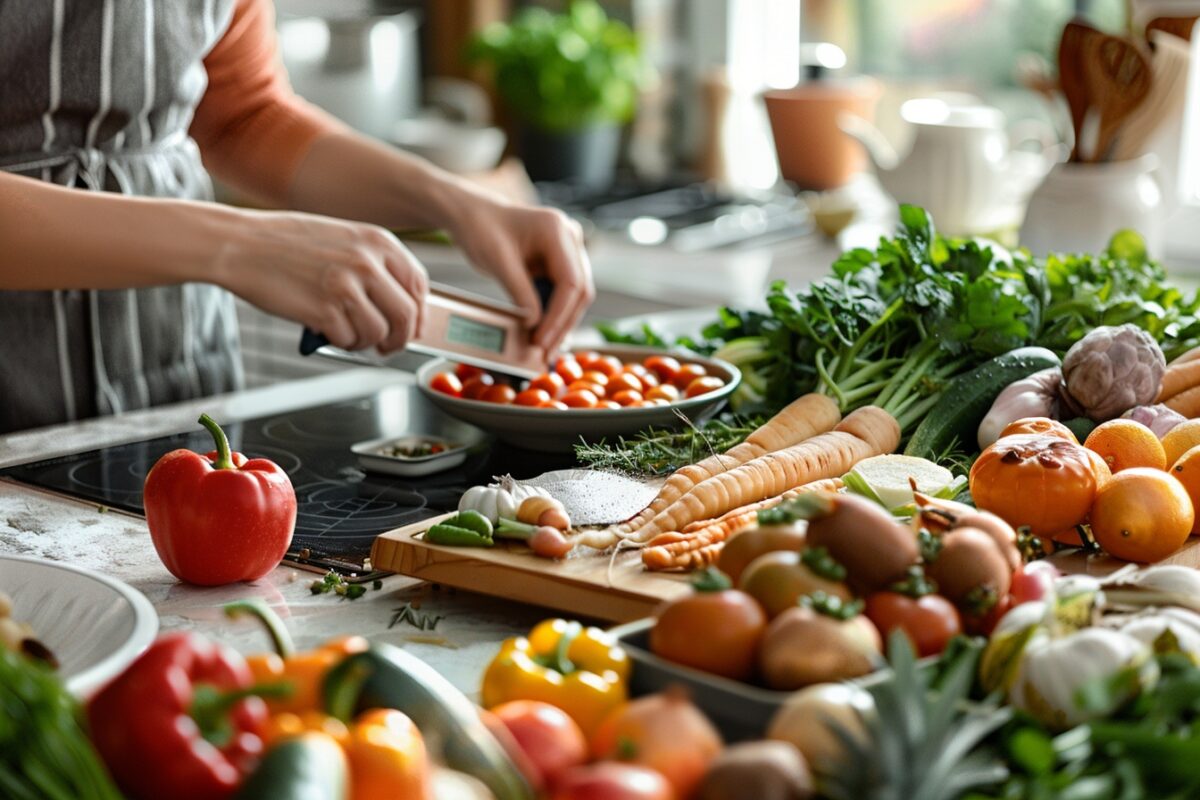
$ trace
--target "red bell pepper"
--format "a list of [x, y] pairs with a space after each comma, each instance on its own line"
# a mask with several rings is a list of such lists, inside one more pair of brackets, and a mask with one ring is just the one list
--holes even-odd
[[86, 706], [91, 739], [121, 789], [133, 800], [220, 800], [231, 797], [262, 754], [268, 711], [245, 660], [231, 649], [191, 632], [163, 635], [124, 672], [96, 694]]
[[205, 413], [198, 421], [212, 433], [218, 449], [205, 455], [182, 449], [167, 453], [151, 468], [144, 485], [144, 506], [151, 537], [160, 558], [168, 570], [180, 580], [201, 585], [218, 585], [261, 578], [279, 564], [291, 543], [298, 507], [294, 490], [286, 472], [268, 459], [247, 459], [240, 453], [231, 453], [228, 439], [215, 421]]

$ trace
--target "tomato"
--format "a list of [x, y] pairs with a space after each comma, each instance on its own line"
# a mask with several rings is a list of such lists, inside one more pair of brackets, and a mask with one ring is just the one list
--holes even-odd
[[593, 350], [588, 350], [575, 353], [572, 355], [584, 371], [595, 369], [594, 365], [600, 360], [601, 354]]
[[565, 771], [583, 764], [588, 760], [588, 744], [583, 732], [571, 717], [560, 709], [547, 703], [529, 700], [514, 700], [490, 709], [506, 726], [533, 766], [542, 786], [554, 786]]
[[935, 655], [943, 651], [950, 639], [962, 632], [962, 625], [957, 609], [948, 599], [936, 594], [928, 594], [915, 598], [896, 592], [885, 591], [872, 594], [866, 600], [866, 616], [875, 624], [885, 641], [893, 630], [899, 628], [907, 635], [921, 657]]
[[640, 378], [636, 375], [626, 372], [621, 372], [611, 377], [608, 382], [607, 387], [610, 394], [614, 394], [618, 392], [627, 390], [636, 391], [640, 393], [644, 391], [644, 387]]
[[646, 401], [649, 405], [662, 407], [663, 406], [669, 406], [671, 402], [666, 399], [661, 397], [656, 397]]
[[575, 768], [564, 773], [550, 800], [676, 800], [672, 787], [660, 773], [648, 768], [615, 762], [603, 762]]
[[758, 648], [767, 624], [767, 616], [756, 600], [744, 592], [733, 588], [714, 591], [696, 591], [666, 604], [658, 611], [657, 620], [650, 633], [650, 649], [661, 658], [735, 680], [748, 680], [754, 673], [757, 665]]
[[479, 400], [486, 391], [496, 383], [494, 377], [487, 373], [482, 373], [468, 379], [463, 383], [462, 394], [461, 396], [466, 399]]
[[1010, 594], [1013, 606], [1028, 602], [1040, 600], [1053, 588], [1055, 579], [1061, 574], [1055, 566], [1046, 561], [1041, 560], [1031, 562], [1016, 570], [1011, 577]]
[[514, 400], [517, 393], [512, 387], [505, 384], [496, 384], [486, 389], [479, 399], [487, 402], [499, 404], [511, 404]]
[[970, 470], [969, 485], [976, 506], [999, 516], [1015, 528], [1026, 526], [1037, 536], [1050, 537], [1069, 532], [1084, 521], [1092, 507], [1104, 477], [1100, 473], [1104, 468], [1103, 463], [1084, 447], [1056, 436], [1033, 434], [1021, 434], [1001, 438], [984, 450]]
[[558, 410], [569, 410], [568, 406], [560, 400], [555, 399], [539, 405], [538, 408], [546, 408]]
[[455, 373], [443, 372], [435, 375], [430, 382], [430, 388], [434, 390], [451, 396], [458, 397], [462, 396], [463, 388], [463, 384]]
[[664, 383], [663, 385], [650, 389], [645, 395], [646, 399], [651, 400], [661, 399], [669, 403], [674, 402], [680, 399], [680, 391], [676, 387], [669, 383]]
[[569, 383], [579, 379], [583, 373], [583, 369], [573, 357], [568, 355], [563, 355], [555, 362], [554, 371], [563, 379], [564, 383]]
[[968, 615], [963, 618], [964, 628], [970, 635], [989, 636], [1002, 618], [1013, 606], [1011, 595], [1005, 595], [998, 600], [988, 611], [981, 616], [975, 615]]
[[516, 395], [513, 401], [514, 405], [538, 407], [552, 399], [551, 395], [543, 389], [533, 388], [529, 388], [522, 391]]
[[594, 370], [585, 370], [579, 380], [585, 382], [593, 384], [602, 387], [607, 387], [609, 383], [610, 379], [608, 375], [602, 372]]
[[630, 362], [623, 365], [622, 370], [624, 372], [632, 374], [640, 379], [651, 372], [642, 364], [637, 362]]
[[597, 397], [603, 399], [606, 395], [606, 391], [604, 387], [581, 379], [568, 385], [566, 389], [567, 393], [582, 391], [589, 391]]
[[619, 406], [629, 406], [643, 401], [644, 397], [639, 391], [626, 389], [626, 390], [619, 391], [612, 396], [612, 400], [616, 402]]
[[611, 355], [604, 355], [595, 361], [589, 369], [604, 373], [610, 377], [621, 374], [624, 367], [623, 363], [617, 358]]
[[650, 371], [657, 375], [661, 382], [669, 382], [680, 368], [680, 362], [676, 359], [670, 356], [651, 356], [644, 360], [643, 364]]
[[725, 384], [723, 380], [717, 377], [711, 376], [705, 376], [694, 380], [688, 385], [684, 393], [685, 397], [690, 398], [710, 393], [723, 387]]
[[644, 390], [647, 390], [659, 386], [662, 382], [657, 373], [652, 372], [643, 368], [643, 373], [638, 373], [634, 372], [641, 382]]
[[465, 364], [457, 364], [454, 371], [457, 378], [464, 382], [471, 378], [486, 373], [482, 368]]
[[528, 389], [540, 389], [546, 392], [552, 398], [556, 398], [565, 392], [566, 383], [561, 375], [556, 372], [551, 372], [540, 375], [532, 380], [529, 385]]
[[561, 398], [561, 402], [569, 408], [595, 408], [599, 400], [596, 394], [589, 390], [583, 389], [584, 390], [569, 391]]
[[704, 367], [698, 364], [684, 364], [679, 369], [672, 377], [670, 382], [678, 389], [682, 392], [696, 379], [705, 377], [707, 373]]
[[597, 408], [612, 410], [616, 410], [622, 408], [622, 405], [611, 399], [600, 399], [597, 404]]
[[1061, 422], [1043, 417], [1027, 417], [1011, 422], [1001, 431], [1000, 438], [1012, 435], [1027, 434], [1034, 434], [1054, 436], [1079, 444], [1078, 440], [1074, 433]]

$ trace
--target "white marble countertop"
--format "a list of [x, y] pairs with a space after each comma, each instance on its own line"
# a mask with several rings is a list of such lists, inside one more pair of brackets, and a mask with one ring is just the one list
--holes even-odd
[[[284, 618], [299, 647], [313, 646], [335, 635], [354, 633], [405, 647], [433, 665], [463, 691], [475, 695], [482, 670], [504, 638], [522, 632], [552, 613], [537, 608], [432, 586], [400, 575], [384, 579], [381, 590], [370, 590], [359, 600], [349, 601], [332, 594], [313, 595], [308, 586], [318, 575], [283, 565], [260, 581], [215, 588], [193, 587], [177, 582], [158, 561], [144, 519], [8, 481], [0, 481], [0, 553], [37, 556], [92, 568], [125, 581], [145, 594], [157, 609], [163, 630], [192, 629], [215, 637], [246, 653], [269, 646], [262, 632], [250, 621], [231, 622], [222, 618], [221, 604], [245, 597], [261, 597]], [[359, 368], [311, 379], [110, 418], [104, 418], [0, 437], [0, 467], [189, 429], [202, 410], [225, 422], [322, 403], [362, 394], [385, 385], [411, 380], [411, 376], [385, 370]], [[433, 634], [419, 632], [404, 624], [389, 628], [394, 609], [408, 602], [420, 602], [421, 611], [444, 617]]]

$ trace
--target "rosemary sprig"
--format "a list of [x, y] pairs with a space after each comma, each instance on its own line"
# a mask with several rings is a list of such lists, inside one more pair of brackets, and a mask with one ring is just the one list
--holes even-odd
[[694, 463], [715, 452], [723, 452], [741, 442], [762, 423], [760, 418], [745, 418], [728, 415], [683, 430], [648, 429], [630, 438], [620, 437], [614, 444], [604, 441], [594, 444], [581, 442], [575, 446], [576, 457], [582, 464], [597, 469], [607, 469], [637, 476], [657, 476], [666, 475], [687, 464]]

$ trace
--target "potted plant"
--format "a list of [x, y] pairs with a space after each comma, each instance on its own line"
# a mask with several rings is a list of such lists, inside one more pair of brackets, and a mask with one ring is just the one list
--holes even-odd
[[604, 186], [611, 182], [619, 147], [621, 126], [634, 115], [639, 90], [649, 73], [636, 35], [622, 22], [610, 19], [595, 0], [573, 0], [564, 14], [555, 14], [537, 6], [521, 10], [510, 23], [496, 23], [484, 29], [472, 42], [468, 52], [469, 59], [492, 66], [498, 92], [520, 124], [519, 147], [528, 172], [533, 180], [568, 180], [589, 186]]

